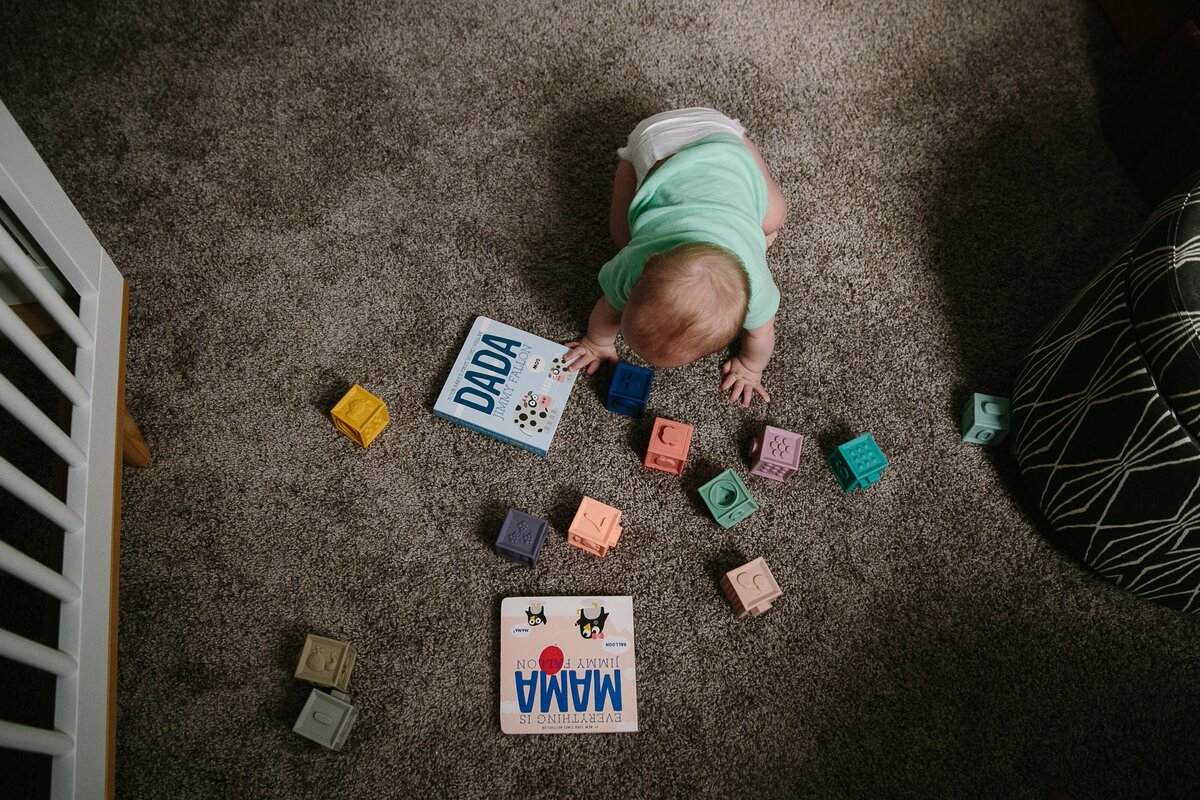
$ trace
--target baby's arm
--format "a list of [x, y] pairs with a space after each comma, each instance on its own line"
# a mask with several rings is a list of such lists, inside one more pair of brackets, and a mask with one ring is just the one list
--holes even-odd
[[741, 352], [722, 365], [723, 380], [720, 387], [722, 392], [729, 391], [728, 399], [730, 403], [740, 402], [742, 406], [748, 408], [755, 393], [759, 394], [768, 403], [770, 399], [762, 384], [762, 374], [773, 353], [775, 341], [774, 317], [761, 327], [743, 332]]
[[610, 304], [603, 294], [595, 305], [589, 318], [587, 333], [581, 340], [565, 344], [571, 349], [566, 358], [571, 372], [586, 367], [586, 374], [591, 375], [604, 363], [616, 363], [618, 359], [615, 346], [616, 339], [621, 327], [622, 313]]

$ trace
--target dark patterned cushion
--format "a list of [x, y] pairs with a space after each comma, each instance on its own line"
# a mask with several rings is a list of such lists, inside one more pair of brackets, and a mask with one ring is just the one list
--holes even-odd
[[1137, 239], [1080, 293], [1036, 341], [1018, 376], [1013, 399], [1013, 448], [1025, 481], [1065, 547], [1102, 575], [1135, 594], [1187, 612], [1200, 609], [1200, 448], [1193, 434], [1200, 397], [1200, 356], [1193, 319], [1200, 308], [1200, 266], [1186, 244], [1200, 235], [1199, 199], [1187, 192], [1170, 199], [1157, 209]]

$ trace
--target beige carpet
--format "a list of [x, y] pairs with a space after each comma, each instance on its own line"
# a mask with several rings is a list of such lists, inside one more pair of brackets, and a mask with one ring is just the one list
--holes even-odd
[[[971, 390], [1007, 394], [1024, 350], [1053, 313], [1132, 235], [1148, 212], [1104, 141], [1099, 118], [1127, 85], [1129, 65], [1098, 4], [1078, 0], [1012, 3], [632, 2], [105, 3], [93, 5], [0, 2], [0, 94], [131, 283], [129, 402], [155, 452], [150, 470], [126, 473], [120, 636], [118, 796], [124, 798], [592, 797], [1036, 798], [1061, 785], [1080, 798], [1193, 797], [1199, 779], [1200, 645], [1194, 620], [1134, 599], [1098, 579], [1048, 544], [1008, 453], [960, 445], [956, 414]], [[644, 472], [639, 462], [650, 426], [603, 410], [603, 378], [578, 385], [549, 458], [542, 460], [433, 418], [429, 408], [472, 317], [482, 313], [560, 340], [579, 334], [598, 291], [594, 273], [610, 255], [605, 217], [615, 149], [642, 115], [694, 103], [718, 107], [746, 124], [788, 199], [792, 213], [769, 259], [784, 296], [778, 349], [765, 377], [774, 402], [745, 412], [718, 403], [716, 358], [656, 375], [651, 411], [696, 425], [691, 461], [682, 478]], [[641, 733], [616, 736], [509, 738], [498, 731], [497, 621], [501, 597], [524, 594], [629, 593], [636, 598]], [[362, 714], [342, 753], [326, 752], [290, 731], [309, 688], [290, 677], [307, 631], [350, 641], [360, 650], [349, 691]], [[765, 421], [809, 435], [799, 476], [785, 486], [754, 480], [760, 512], [723, 532], [700, 508], [695, 488], [726, 466], [745, 474], [744, 446]], [[716, 583], [725, 570], [763, 554], [786, 593], [765, 617], [736, 622]], [[870, 430], [893, 463], [877, 487], [844, 497], [822, 463], [833, 444]], [[565, 527], [583, 492], [625, 510], [626, 532], [610, 558], [598, 561], [565, 545]], [[353, 381], [386, 398], [394, 423], [364, 452], [336, 432], [326, 412]], [[549, 519], [553, 532], [534, 571], [496, 559], [489, 542], [509, 505]]]

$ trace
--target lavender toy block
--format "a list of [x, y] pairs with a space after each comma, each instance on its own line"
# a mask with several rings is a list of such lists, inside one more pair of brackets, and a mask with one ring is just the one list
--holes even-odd
[[882, 473], [888, 466], [887, 460], [870, 433], [865, 433], [839, 446], [827, 457], [826, 462], [840, 485], [846, 493], [858, 489], [864, 489], [878, 481]]
[[751, 445], [750, 454], [752, 461], [750, 474], [782, 482], [796, 473], [804, 439], [802, 435], [767, 425], [763, 432]]
[[548, 525], [546, 521], [510, 507], [503, 522], [495, 543], [496, 552], [499, 557], [531, 567], [536, 565], [546, 537]]
[[651, 370], [623, 362], [618, 362], [613, 374], [608, 393], [606, 407], [611, 411], [629, 416], [641, 416], [645, 411], [649, 398], [653, 375]]
[[317, 689], [313, 689], [293, 729], [297, 733], [331, 750], [341, 750], [359, 714], [358, 709], [351, 705], [349, 696], [336, 690], [327, 693]]
[[1011, 427], [1011, 404], [1007, 398], [985, 394], [975, 393], [967, 402], [962, 413], [962, 442], [989, 445], [995, 445], [1005, 438]]
[[757, 511], [758, 507], [742, 480], [732, 469], [727, 469], [699, 488], [702, 499], [719, 525], [724, 528], [728, 528]]

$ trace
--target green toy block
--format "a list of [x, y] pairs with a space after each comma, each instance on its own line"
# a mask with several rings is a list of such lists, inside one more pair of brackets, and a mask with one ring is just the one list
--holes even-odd
[[963, 408], [961, 429], [963, 442], [987, 445], [995, 445], [1005, 438], [1011, 427], [1011, 405], [1009, 399], [993, 395], [974, 393]]
[[732, 469], [727, 469], [699, 488], [701, 497], [719, 525], [727, 529], [759, 509], [742, 480]]
[[864, 489], [878, 481], [882, 473], [888, 466], [887, 460], [870, 433], [865, 433], [839, 446], [827, 457], [826, 462], [840, 485], [846, 493], [858, 489]]

